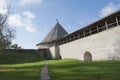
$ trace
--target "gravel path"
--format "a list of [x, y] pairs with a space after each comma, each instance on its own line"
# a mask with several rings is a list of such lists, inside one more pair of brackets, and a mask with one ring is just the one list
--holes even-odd
[[50, 77], [48, 71], [48, 60], [47, 62], [46, 60], [45, 65], [42, 69], [41, 74], [40, 72], [40, 77], [41, 79], [39, 80], [50, 80]]

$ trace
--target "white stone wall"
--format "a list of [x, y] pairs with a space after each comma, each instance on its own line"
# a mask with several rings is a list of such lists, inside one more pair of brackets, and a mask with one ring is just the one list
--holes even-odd
[[46, 49], [50, 47], [47, 45], [38, 45], [37, 48], [40, 49]]
[[47, 43], [45, 44], [41, 44], [37, 45], [37, 48], [40, 49], [46, 49], [51, 48], [49, 47], [56, 45], [53, 43], [48, 43], [50, 44]]
[[[73, 58], [81, 60], [84, 60], [84, 55], [86, 51], [87, 53], [87, 51], [91, 53], [92, 55], [92, 60], [108, 60], [119, 59], [120, 61], [120, 26], [118, 26], [113, 28], [112, 28], [96, 34], [83, 38], [81, 38], [77, 40], [64, 44], [59, 46], [60, 50], [60, 53], [62, 57], [62, 59], [67, 58]], [[55, 48], [53, 47], [51, 47], [50, 50], [54, 57], [55, 53]]]
[[50, 48], [49, 47], [50, 52], [52, 55], [52, 57], [50, 58], [54, 59], [55, 57], [55, 46], [54, 46]]

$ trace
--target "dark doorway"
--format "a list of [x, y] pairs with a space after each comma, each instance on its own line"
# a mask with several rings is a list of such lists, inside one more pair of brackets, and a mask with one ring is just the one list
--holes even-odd
[[89, 52], [85, 52], [84, 57], [84, 61], [92, 61], [92, 54]]

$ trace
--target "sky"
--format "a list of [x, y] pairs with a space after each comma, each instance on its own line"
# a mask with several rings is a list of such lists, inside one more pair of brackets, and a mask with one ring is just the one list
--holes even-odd
[[118, 10], [120, 10], [120, 0], [0, 0], [0, 14], [6, 14], [8, 10], [7, 7], [8, 6], [10, 7], [9, 12], [8, 22], [12, 27], [16, 29], [15, 39], [12, 42], [13, 44], [16, 43], [20, 46], [25, 49], [37, 49], [36, 44], [40, 43], [48, 33], [53, 27], [56, 23], [56, 19], [58, 19], [59, 23], [63, 26], [68, 33], [71, 33], [79, 29], [88, 25], [93, 22], [110, 14]]

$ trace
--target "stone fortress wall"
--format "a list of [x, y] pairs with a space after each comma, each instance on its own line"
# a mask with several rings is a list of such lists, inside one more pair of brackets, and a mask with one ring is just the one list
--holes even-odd
[[[62, 59], [67, 58], [72, 58], [81, 60], [85, 60], [85, 56], [87, 56], [86, 53], [89, 53], [88, 56], [89, 59], [89, 55], [90, 53], [90, 57], [93, 59], [91, 60], [117, 60], [119, 59], [120, 61], [120, 26], [118, 26], [113, 28], [112, 28], [104, 31], [97, 34], [92, 35], [87, 37], [76, 40], [65, 44], [60, 45], [59, 48], [60, 54], [62, 58]], [[50, 48], [50, 50], [53, 56], [55, 57], [55, 46], [54, 46]]]
[[[55, 46], [49, 48], [50, 50], [50, 51], [55, 58], [60, 56], [62, 59], [67, 58], [73, 58], [81, 60], [89, 61], [94, 60], [120, 60], [120, 11], [117, 12], [108, 16], [93, 23], [83, 28], [68, 35], [57, 41], [58, 45], [57, 47]], [[59, 55], [56, 55], [57, 54]]]
[[[59, 59], [72, 58], [86, 61], [105, 60], [120, 60], [120, 11], [118, 11], [116, 12], [105, 17], [91, 24], [76, 31], [70, 34], [68, 34], [59, 39], [57, 39], [58, 38], [54, 36], [58, 36], [61, 34], [61, 30], [63, 33], [64, 31], [60, 29], [63, 29], [62, 28], [58, 22], [57, 22], [56, 26], [52, 29], [51, 34], [48, 35], [53, 37], [50, 38], [50, 39], [55, 38], [57, 38], [51, 41], [51, 42], [47, 42], [48, 41], [49, 41], [49, 38], [44, 38], [47, 40], [45, 41], [48, 43], [42, 43], [38, 44], [38, 48], [41, 49], [45, 49], [46, 51], [46, 53], [43, 53], [43, 55], [48, 57], [52, 59]], [[55, 32], [57, 33], [52, 33]], [[59, 35], [58, 34], [59, 32]]]

